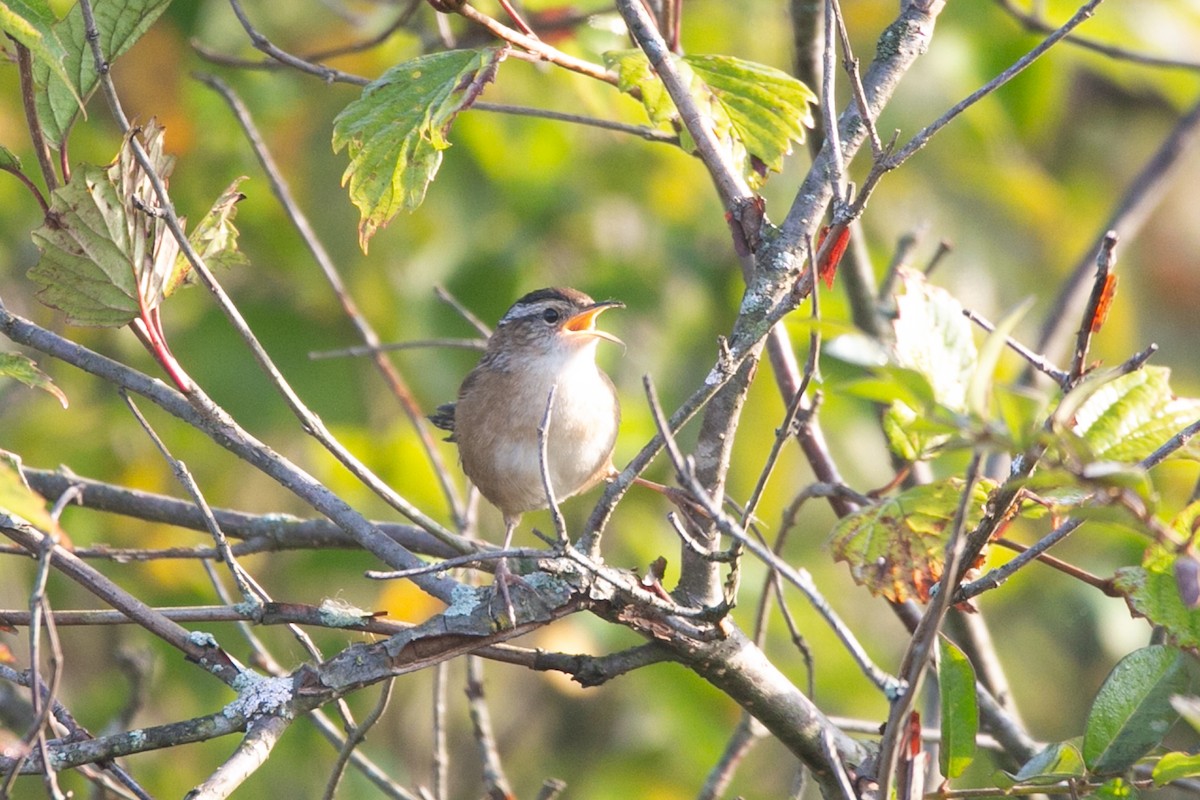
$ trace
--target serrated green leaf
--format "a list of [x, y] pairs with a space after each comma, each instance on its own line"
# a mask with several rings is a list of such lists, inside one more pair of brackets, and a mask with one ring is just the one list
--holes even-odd
[[1024, 764], [1017, 773], [1003, 773], [1017, 783], [1029, 785], [1047, 785], [1060, 782], [1064, 779], [1083, 776], [1085, 769], [1083, 758], [1077, 746], [1072, 742], [1057, 742], [1049, 745]]
[[[236, 205], [246, 197], [237, 189], [247, 177], [243, 176], [234, 180], [199, 223], [188, 237], [191, 247], [208, 266], [230, 268], [247, 265], [248, 260], [237, 248], [238, 231], [233, 222], [236, 216]], [[189, 274], [190, 264], [181, 253], [177, 258], [174, 276], [164, 289], [164, 296], [170, 296]]]
[[[834, 529], [831, 539], [834, 558], [848, 563], [854, 580], [875, 594], [899, 603], [911, 598], [927, 600], [930, 589], [941, 577], [947, 543], [953, 520], [964, 486], [962, 479], [951, 478], [934, 483], [914, 487], [884, 501], [843, 518]], [[974, 485], [968, 505], [966, 525], [969, 530], [981, 520], [984, 503], [995, 484], [990, 481], [979, 481]]]
[[[65, 50], [61, 73], [41, 61], [35, 62], [33, 73], [38, 89], [36, 100], [40, 123], [48, 141], [56, 149], [60, 147], [81, 109], [81, 100], [85, 102], [99, 85], [92, 50], [86, 39], [83, 17], [79, 5], [75, 4], [54, 29]], [[101, 51], [110, 64], [129, 49], [167, 8], [171, 0], [94, 0], [93, 10]]]
[[29, 387], [40, 389], [49, 393], [59, 400], [64, 409], [68, 407], [68, 401], [66, 396], [45, 373], [38, 369], [35, 362], [31, 359], [23, 355], [15, 353], [0, 353], [0, 376], [14, 379]]
[[[163, 220], [135, 207], [134, 199], [149, 209], [158, 204], [151, 184], [135, 159], [127, 139], [116, 163], [106, 170], [89, 164], [76, 171], [70, 183], [54, 191], [47, 223], [31, 234], [43, 257], [27, 274], [42, 287], [36, 295], [45, 304], [64, 311], [72, 325], [121, 326], [162, 302], [166, 288], [176, 282], [178, 245]], [[162, 151], [163, 129], [152, 121], [145, 126], [143, 146], [157, 173], [165, 180], [171, 172], [174, 160]]]
[[814, 122], [811, 109], [817, 98], [808, 87], [792, 75], [768, 66], [723, 55], [684, 55], [683, 59], [710, 90], [728, 118], [735, 137], [752, 159], [757, 159], [763, 166], [749, 163], [746, 176], [753, 187], [765, 182], [764, 169], [777, 173], [782, 169], [784, 156], [790, 154], [792, 143], [802, 144]]
[[[67, 50], [59, 38], [55, 28], [57, 19], [45, 0], [0, 0], [0, 31], [10, 36], [27, 48], [34, 60], [34, 65], [39, 65], [56, 76], [74, 92], [64, 64], [67, 57]], [[72, 99], [77, 109], [82, 105], [82, 99], [73, 92]]]
[[[723, 55], [672, 55], [675, 66], [700, 112], [729, 158], [740, 170], [752, 188], [759, 188], [770, 173], [780, 171], [793, 143], [803, 143], [813, 120], [811, 107], [817, 99], [809, 88], [791, 75], [768, 66]], [[636, 96], [643, 105], [652, 124], [664, 126], [679, 134], [681, 147], [691, 153], [695, 145], [679, 120], [673, 104], [661, 81], [640, 49], [606, 52], [603, 57], [606, 65], [618, 74], [618, 89]]]
[[1181, 589], [1176, 569], [1179, 559], [1191, 558], [1186, 554], [1180, 554], [1160, 545], [1153, 545], [1146, 551], [1141, 565], [1119, 568], [1113, 578], [1113, 587], [1123, 595], [1131, 610], [1164, 630], [1172, 643], [1184, 648], [1200, 648], [1200, 610], [1189, 606]]
[[[1116, 377], [1094, 388], [1074, 413], [1073, 431], [1090, 447], [1096, 459], [1129, 462], [1137, 461], [1148, 455], [1183, 428], [1200, 418], [1200, 399], [1175, 397], [1169, 386], [1170, 368], [1149, 366], [1134, 372]], [[1176, 453], [1181, 456], [1200, 458], [1200, 444], [1193, 441]]]
[[970, 661], [964, 653], [944, 636], [939, 636], [938, 682], [941, 707], [941, 737], [939, 751], [939, 762], [942, 774], [949, 778], [955, 778], [962, 774], [974, 759], [976, 751], [976, 736], [978, 729], [978, 708], [975, 687], [975, 673]]
[[1186, 753], [1177, 751], [1164, 754], [1154, 766], [1151, 776], [1156, 786], [1163, 786], [1173, 781], [1187, 778], [1200, 777], [1200, 754]]
[[365, 88], [361, 97], [348, 105], [334, 120], [333, 147], [335, 153], [346, 147], [351, 161], [342, 178], [343, 187], [348, 184], [350, 198], [362, 214], [359, 229], [360, 245], [365, 253], [369, 239], [401, 210], [417, 209], [440, 166], [443, 151], [451, 145], [446, 137], [457, 114], [472, 105], [493, 78], [508, 49], [493, 47], [476, 50], [456, 50], [423, 56], [395, 66]]
[[1089, 770], [1099, 775], [1121, 774], [1161, 741], [1178, 716], [1170, 701], [1172, 696], [1186, 692], [1189, 684], [1186, 656], [1172, 646], [1154, 645], [1134, 651], [1120, 661], [1105, 680], [1095, 698], [1086, 723], [1082, 753]]

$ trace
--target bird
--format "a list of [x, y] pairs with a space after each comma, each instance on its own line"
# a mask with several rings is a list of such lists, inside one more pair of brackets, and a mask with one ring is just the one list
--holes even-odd
[[[612, 458], [620, 421], [619, 397], [611, 380], [595, 362], [599, 341], [606, 340], [624, 346], [617, 337], [596, 327], [597, 317], [606, 310], [625, 307], [619, 300], [596, 301], [581, 291], [564, 287], [549, 287], [530, 292], [516, 301], [501, 317], [478, 364], [463, 380], [455, 402], [441, 405], [429, 418], [434, 425], [451, 433], [447, 440], [457, 443], [462, 470], [486, 500], [499, 510], [505, 523], [504, 551], [508, 549], [523, 512], [549, 507], [543, 479], [539, 429], [550, 407], [550, 422], [546, 435], [546, 468], [556, 501], [584, 492], [615, 473]], [[495, 576], [511, 619], [515, 619], [506, 584], [520, 581], [509, 572], [505, 558], [497, 561]]]

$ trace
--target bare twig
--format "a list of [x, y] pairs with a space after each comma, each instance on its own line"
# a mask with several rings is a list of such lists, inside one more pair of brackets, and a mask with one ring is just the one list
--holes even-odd
[[[50, 157], [49, 147], [44, 137], [39, 119], [32, 68], [32, 61], [30, 52], [26, 46], [14, 40], [16, 49], [23, 107], [32, 146], [49, 193], [58, 188], [58, 177]], [[35, 192], [44, 213], [48, 211], [47, 200], [35, 188]], [[66, 150], [65, 143], [60, 143], [61, 149]]]
[[467, 684], [466, 691], [474, 735], [478, 749], [486, 797], [513, 797], [497, 748], [489, 708], [484, 694], [482, 662], [474, 656], [467, 656]]
[[433, 469], [453, 517], [461, 524], [463, 516], [462, 501], [431, 433], [429, 425], [410, 388], [395, 365], [380, 351], [381, 339], [355, 303], [336, 266], [292, 194], [289, 186], [258, 130], [249, 111], [236, 93], [224, 82], [214, 76], [200, 75], [199, 79], [219, 93], [231, 108], [269, 181], [273, 192], [290, 220], [299, 233], [337, 298], [345, 315], [352, 323], [367, 347], [374, 348], [373, 361], [385, 383], [399, 402], [421, 443], [426, 457]]
[[527, 116], [569, 123], [629, 134], [651, 142], [679, 145], [679, 136], [647, 126], [624, 123], [582, 115], [535, 108], [478, 101], [472, 104], [471, 109], [518, 116]]
[[[1032, 351], [1011, 337], [1006, 337], [1006, 345], [1033, 367], [1049, 377], [1060, 386], [1066, 386], [1070, 377], [1068, 373], [1060, 369], [1047, 358]], [[982, 329], [990, 333], [995, 329], [995, 325], [972, 310], [964, 309], [963, 314]]]
[[261, 604], [265, 597], [257, 593], [244, 569], [240, 566], [230, 548], [228, 541], [215, 518], [212, 511], [186, 465], [172, 456], [166, 446], [140, 411], [126, 390], [122, 389], [120, 393], [134, 417], [169, 465], [176, 478], [190, 495], [203, 516], [207, 528], [212, 536], [217, 549], [230, 572], [244, 602], [256, 605]]
[[[1145, 66], [1182, 69], [1200, 72], [1200, 62], [1186, 59], [1176, 59], [1157, 56], [1075, 35], [1066, 36], [1065, 42], [1111, 58]], [[1012, 0], [997, 0], [998, 4], [1024, 27], [1028, 30], [1041, 33], [1050, 33], [1055, 30], [1055, 26], [1036, 13], [1025, 12]], [[1035, 3], [1039, 8], [1042, 3]]]
[[189, 800], [218, 800], [229, 796], [264, 763], [290, 723], [285, 716], [270, 714], [251, 721], [243, 739], [235, 751], [214, 773], [188, 793]]
[[1091, 17], [1102, 0], [1090, 0], [1078, 9], [1072, 17], [1035, 47], [995, 77], [948, 110], [940, 117], [917, 133], [902, 147], [882, 162], [885, 169], [894, 169], [926, 145], [933, 136], [967, 109], [1014, 78], [1082, 23]]
[[324, 795], [324, 800], [333, 800], [347, 764], [351, 762], [353, 756], [358, 746], [365, 738], [367, 733], [381, 718], [388, 705], [394, 683], [394, 680], [384, 680], [379, 699], [376, 704], [368, 714], [347, 736], [339, 753], [338, 758], [331, 772]]

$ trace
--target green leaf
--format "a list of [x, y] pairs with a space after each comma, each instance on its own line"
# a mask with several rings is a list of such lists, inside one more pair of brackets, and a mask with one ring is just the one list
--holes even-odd
[[1186, 656], [1175, 648], [1162, 645], [1152, 645], [1130, 653], [1116, 665], [1097, 693], [1085, 727], [1083, 757], [1089, 769], [1099, 775], [1121, 774], [1159, 743], [1179, 716], [1170, 703], [1171, 695], [1186, 693], [1189, 683]]
[[51, 394], [58, 399], [64, 409], [68, 407], [68, 401], [65, 394], [52, 381], [45, 373], [38, 369], [34, 361], [23, 355], [15, 353], [0, 353], [0, 377], [6, 377], [14, 379], [32, 388], [38, 388]]
[[[684, 81], [698, 109], [708, 122], [719, 143], [752, 187], [757, 188], [764, 183], [769, 172], [779, 172], [793, 142], [802, 144], [813, 121], [811, 107], [817, 99], [809, 88], [791, 75], [768, 66], [723, 55], [672, 55], [677, 70]], [[643, 105], [652, 124], [666, 127], [681, 135], [681, 147], [690, 152], [696, 147], [679, 121], [676, 110], [660, 79], [640, 49], [606, 52], [603, 57], [606, 65], [618, 74], [618, 89], [637, 97]]]
[[1119, 568], [1113, 578], [1113, 588], [1120, 592], [1133, 612], [1164, 629], [1171, 642], [1183, 648], [1200, 648], [1200, 610], [1189, 606], [1182, 592], [1177, 568], [1179, 560], [1192, 558], [1160, 545], [1153, 545], [1146, 551], [1141, 565]]
[[990, 394], [994, 372], [1006, 347], [1008, 338], [1020, 320], [1033, 304], [1034, 297], [1028, 297], [1004, 317], [989, 334], [979, 352], [978, 361], [969, 381], [966, 394], [967, 404], [971, 411], [980, 417], [986, 416], [989, 410], [987, 401]]
[[[916, 371], [925, 377], [932, 390], [934, 404], [945, 408], [954, 414], [964, 414], [968, 411], [967, 390], [977, 370], [979, 356], [974, 343], [973, 332], [960, 303], [946, 291], [929, 283], [921, 273], [907, 269], [900, 269], [898, 279], [899, 290], [895, 297], [897, 315], [893, 322], [894, 336], [891, 359], [898, 366]], [[949, 438], [944, 433], [922, 432], [913, 429], [914, 420], [929, 416], [931, 409], [926, 406], [914, 406], [900, 399], [891, 405], [884, 414], [883, 425], [893, 451], [909, 461], [924, 458]]]
[[[150, 182], [134, 158], [128, 139], [115, 164], [106, 170], [89, 164], [76, 171], [70, 183], [54, 192], [47, 223], [31, 234], [43, 257], [27, 274], [42, 287], [36, 295], [44, 303], [65, 312], [72, 325], [120, 326], [160, 304], [168, 289], [178, 283], [177, 264], [178, 244], [162, 219], [134, 207], [134, 198], [149, 209], [158, 204]], [[145, 127], [143, 145], [156, 172], [165, 180], [173, 168], [173, 160], [162, 151], [163, 129], [152, 121]]]
[[1151, 776], [1156, 786], [1163, 786], [1173, 781], [1187, 778], [1200, 777], [1200, 754], [1194, 754], [1176, 751], [1164, 754], [1154, 766]]
[[1032, 785], [1046, 785], [1058, 783], [1067, 778], [1082, 776], [1085, 771], [1083, 758], [1077, 746], [1071, 742], [1057, 742], [1049, 745], [1024, 764], [1017, 773], [1004, 773], [1017, 783]]
[[[848, 562], [854, 580], [875, 594], [883, 596], [895, 602], [903, 602], [912, 597], [923, 601], [928, 599], [929, 589], [941, 578], [946, 545], [964, 484], [961, 479], [951, 478], [937, 482], [914, 487], [884, 501], [843, 518], [833, 530], [831, 545], [835, 559]], [[975, 485], [968, 503], [966, 526], [969, 530], [982, 519], [983, 507], [995, 484], [990, 481], [979, 481]]]
[[[56, 148], [60, 147], [81, 109], [81, 97], [85, 103], [99, 84], [92, 50], [86, 39], [81, 8], [76, 3], [55, 27], [55, 32], [65, 49], [61, 71], [55, 70], [41, 60], [35, 62], [33, 71], [38, 90], [36, 101], [41, 126], [50, 144]], [[95, 0], [93, 9], [101, 50], [109, 64], [129, 49], [167, 8], [171, 0]]]
[[47, 510], [46, 501], [28, 486], [20, 472], [18, 459], [11, 453], [0, 451], [0, 512], [17, 516], [44, 532], [53, 531], [57, 526]]
[[21, 160], [10, 150], [6, 146], [0, 145], [0, 170], [16, 173], [21, 173]]
[[[61, 42], [55, 29], [57, 19], [45, 0], [0, 0], [0, 30], [28, 48], [35, 64], [54, 74], [70, 89], [70, 80], [64, 64], [67, 57], [67, 50]], [[71, 98], [77, 110], [83, 102], [77, 94], [72, 94]]]
[[1183, 720], [1199, 733], [1200, 731], [1200, 697], [1177, 695], [1171, 698], [1172, 707], [1179, 713]]
[[938, 670], [939, 691], [941, 703], [941, 739], [939, 751], [939, 761], [942, 774], [949, 778], [955, 778], [962, 774], [974, 759], [976, 748], [976, 736], [978, 729], [978, 708], [975, 689], [975, 673], [970, 661], [964, 653], [944, 636], [939, 636], [940, 656]]
[[[1169, 386], [1170, 370], [1164, 367], [1149, 366], [1134, 372], [1119, 376], [1096, 387], [1074, 413], [1073, 431], [1091, 447], [1096, 459], [1131, 462], [1144, 458], [1183, 428], [1200, 418], [1200, 399], [1175, 397]], [[1200, 443], [1194, 441], [1178, 451], [1177, 455], [1200, 459]]]
[[728, 118], [735, 140], [752, 157], [745, 174], [753, 187], [765, 182], [765, 170], [780, 172], [784, 157], [790, 153], [792, 141], [801, 145], [806, 139], [806, 130], [814, 125], [811, 107], [816, 101], [816, 96], [805, 84], [787, 73], [771, 67], [723, 55], [687, 55], [682, 58], [707, 87]]
[[1000, 419], [1016, 452], [1025, 451], [1042, 432], [1047, 400], [1043, 393], [1028, 387], [996, 385], [993, 391], [996, 412]]
[[[246, 197], [237, 188], [247, 178], [243, 176], [234, 180], [187, 238], [193, 249], [209, 267], [233, 268], [248, 265], [248, 259], [237, 248], [238, 231], [233, 222], [236, 216], [236, 205]], [[190, 265], [181, 253], [177, 258], [175, 275], [165, 288], [165, 295], [169, 296], [188, 275]]]
[[480, 96], [486, 83], [491, 82], [508, 49], [495, 47], [476, 50], [457, 50], [423, 56], [395, 66], [365, 88], [361, 97], [348, 105], [334, 120], [333, 147], [335, 153], [346, 147], [351, 161], [342, 178], [343, 187], [348, 184], [350, 199], [360, 209], [359, 243], [365, 253], [369, 239], [402, 209], [411, 211], [420, 205], [440, 166], [443, 151], [451, 145], [446, 137], [457, 114], [468, 107]]

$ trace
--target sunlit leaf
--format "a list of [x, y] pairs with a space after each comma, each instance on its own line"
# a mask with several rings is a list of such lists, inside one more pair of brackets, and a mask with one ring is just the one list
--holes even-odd
[[[1098, 386], [1075, 411], [1073, 431], [1087, 443], [1097, 459], [1131, 462], [1144, 458], [1186, 426], [1200, 419], [1200, 399], [1175, 397], [1169, 386], [1170, 370], [1164, 367], [1148, 366], [1131, 373], [1119, 376]], [[1200, 444], [1193, 441], [1176, 452], [1181, 456], [1200, 458]]]
[[[34, 78], [38, 88], [36, 100], [40, 123], [49, 143], [56, 148], [63, 142], [80, 110], [79, 97], [86, 101], [98, 86], [98, 77], [91, 47], [86, 40], [84, 23], [80, 5], [74, 4], [68, 13], [55, 27], [55, 32], [65, 49], [62, 74], [40, 60], [34, 64]], [[101, 51], [110, 64], [129, 49], [167, 8], [171, 0], [97, 0], [92, 4]]]
[[[0, 0], [0, 30], [29, 49], [34, 64], [52, 73], [73, 92], [74, 88], [64, 65], [67, 55], [67, 49], [60, 40], [55, 27], [57, 19], [45, 0]], [[77, 94], [73, 94], [72, 99], [77, 109], [82, 102]]]
[[1015, 773], [1004, 773], [1015, 783], [1030, 785], [1046, 785], [1058, 783], [1067, 778], [1083, 776], [1085, 769], [1083, 758], [1077, 746], [1072, 742], [1057, 742], [1049, 745], [1030, 759]]
[[66, 395], [52, 381], [45, 373], [38, 369], [34, 361], [23, 355], [15, 353], [0, 353], [0, 376], [14, 379], [32, 388], [37, 388], [49, 393], [59, 400], [64, 409], [69, 405]]
[[18, 469], [18, 462], [8, 454], [0, 454], [7, 457], [0, 457], [0, 513], [6, 513], [19, 517], [43, 532], [49, 532], [55, 530], [57, 526], [48, 512], [46, 501], [26, 484]]
[[[976, 371], [979, 355], [974, 343], [973, 332], [960, 303], [946, 291], [929, 283], [921, 273], [902, 268], [898, 275], [892, 359], [896, 365], [916, 371], [925, 376], [932, 390], [934, 404], [956, 413], [967, 412], [967, 390]], [[907, 460], [922, 459], [947, 439], [945, 434], [933, 433], [923, 434], [911, 430], [913, 421], [929, 414], [930, 408], [897, 401], [884, 413], [884, 427], [893, 451]]]
[[[129, 323], [145, 309], [154, 309], [179, 280], [177, 266], [178, 244], [162, 219], [147, 210], [158, 206], [150, 181], [134, 158], [128, 138], [116, 163], [107, 169], [86, 165], [75, 172], [70, 183], [54, 192], [47, 222], [32, 235], [43, 256], [29, 272], [29, 278], [42, 287], [36, 295], [42, 302], [65, 312], [72, 325], [119, 326]], [[174, 164], [162, 149], [163, 129], [152, 121], [145, 127], [142, 143], [156, 172], [165, 180]]]
[[1160, 742], [1179, 715], [1170, 702], [1172, 695], [1186, 692], [1189, 684], [1187, 656], [1175, 648], [1162, 645], [1152, 645], [1130, 653], [1119, 662], [1105, 680], [1095, 698], [1085, 728], [1083, 754], [1085, 762], [1091, 771], [1100, 775], [1113, 775], [1122, 773]]
[[[847, 516], [840, 521], [832, 534], [831, 545], [835, 559], [847, 562], [855, 580], [873, 593], [898, 603], [913, 598], [923, 601], [928, 599], [930, 589], [940, 578], [943, 570], [946, 544], [952, 531], [952, 522], [965, 485], [961, 479], [953, 478], [914, 487], [880, 503]], [[970, 529], [981, 520], [985, 502], [995, 483], [980, 480], [974, 485], [967, 507], [966, 528]]]
[[943, 636], [939, 638], [938, 684], [941, 707], [941, 737], [939, 751], [939, 761], [942, 773], [950, 779], [961, 775], [974, 759], [976, 750], [976, 736], [978, 729], [978, 708], [975, 686], [975, 673], [969, 658], [956, 646]]
[[1173, 781], [1188, 778], [1200, 777], [1200, 754], [1186, 753], [1177, 751], [1164, 754], [1155, 765], [1152, 771], [1151, 776], [1156, 785], [1162, 786]]
[[[787, 73], [768, 66], [723, 55], [672, 55], [676, 68], [687, 85], [694, 102], [727, 155], [753, 188], [765, 182], [768, 172], [779, 172], [794, 143], [804, 143], [807, 129], [813, 126], [812, 105], [816, 99], [811, 90], [800, 81]], [[651, 122], [657, 125], [667, 124], [681, 136], [681, 146], [690, 152], [695, 146], [678, 120], [672, 103], [662, 83], [640, 49], [604, 53], [605, 64], [618, 74], [618, 89], [638, 95]]]
[[335, 153], [346, 147], [351, 161], [341, 178], [361, 216], [359, 231], [360, 244], [365, 252], [369, 239], [401, 210], [417, 209], [440, 166], [443, 151], [450, 146], [447, 135], [456, 115], [473, 104], [493, 77], [508, 50], [494, 47], [475, 50], [457, 50], [427, 55], [396, 65], [366, 87], [360, 98], [349, 104], [334, 120], [333, 147]]
[[979, 351], [978, 358], [967, 387], [967, 406], [972, 412], [981, 417], [986, 416], [989, 410], [987, 401], [990, 396], [994, 373], [1007, 344], [1007, 340], [1019, 321], [1033, 304], [1034, 298], [1028, 297], [999, 321], [988, 335]]

